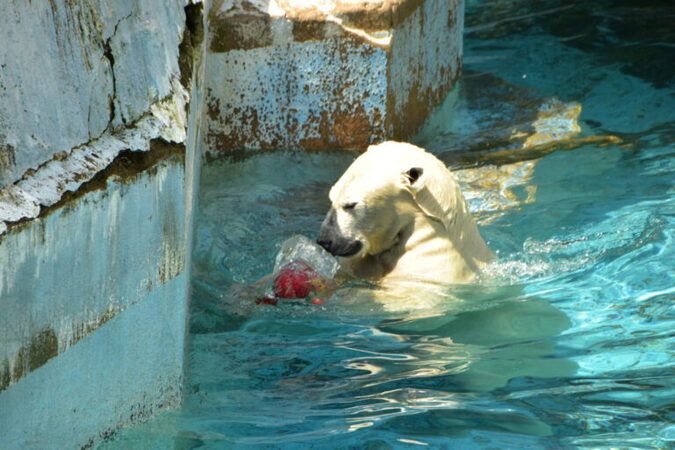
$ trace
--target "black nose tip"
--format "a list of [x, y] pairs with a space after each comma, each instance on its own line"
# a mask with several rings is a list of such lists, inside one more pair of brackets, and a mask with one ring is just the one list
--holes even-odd
[[332, 241], [327, 239], [319, 239], [318, 241], [317, 239], [317, 244], [324, 248], [326, 250], [330, 252], [331, 252], [332, 245]]

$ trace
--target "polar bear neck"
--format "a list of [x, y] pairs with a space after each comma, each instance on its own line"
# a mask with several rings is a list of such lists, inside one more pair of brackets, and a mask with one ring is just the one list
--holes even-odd
[[474, 280], [480, 269], [494, 257], [484, 242], [471, 215], [460, 207], [450, 222], [449, 229], [445, 224], [421, 211], [415, 214], [413, 221], [399, 233], [399, 240], [394, 247], [376, 255], [370, 255], [353, 262], [351, 268], [355, 276], [387, 284], [415, 280], [436, 283], [465, 283]]
[[394, 268], [386, 277], [391, 280], [398, 278], [427, 280], [438, 283], [463, 283], [473, 281], [482, 267], [493, 258], [492, 253], [486, 246], [479, 233], [476, 225], [470, 214], [456, 214], [452, 219], [448, 227], [439, 221], [421, 213], [416, 215], [414, 223], [414, 231], [405, 244], [405, 249]]

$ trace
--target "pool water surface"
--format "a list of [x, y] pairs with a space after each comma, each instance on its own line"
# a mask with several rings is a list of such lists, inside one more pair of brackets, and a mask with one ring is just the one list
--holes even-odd
[[[328, 206], [327, 190], [356, 156], [348, 153], [267, 153], [210, 163], [203, 168], [195, 238], [188, 366], [183, 407], [121, 432], [101, 448], [219, 449], [224, 448], [554, 448], [672, 448], [674, 439], [675, 226], [675, 9], [668, 2], [487, 0], [467, 2], [463, 79], [414, 141], [439, 155], [458, 174], [486, 241], [500, 256], [478, 285], [448, 287], [446, 301], [426, 301], [423, 294], [409, 307], [394, 308], [338, 296], [321, 305], [258, 306], [233, 292], [271, 272], [279, 245], [293, 233], [315, 237]], [[526, 146], [514, 133], [533, 134], [534, 122], [554, 104], [577, 110], [579, 130], [558, 137], [557, 145]]]

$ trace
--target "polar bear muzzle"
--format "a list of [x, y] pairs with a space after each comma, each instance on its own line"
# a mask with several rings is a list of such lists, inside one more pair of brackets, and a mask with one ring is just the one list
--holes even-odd
[[335, 208], [331, 208], [327, 214], [320, 228], [320, 234], [317, 243], [334, 256], [346, 257], [353, 256], [359, 253], [363, 247], [363, 244], [360, 240], [348, 237], [342, 234], [337, 224]]

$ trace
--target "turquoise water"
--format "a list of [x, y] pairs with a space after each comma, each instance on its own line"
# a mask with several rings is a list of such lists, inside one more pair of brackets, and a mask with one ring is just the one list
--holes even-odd
[[[431, 301], [423, 296], [395, 309], [345, 296], [328, 300], [324, 306], [289, 304], [278, 307], [253, 305], [241, 288], [270, 272], [279, 244], [293, 233], [315, 236], [328, 205], [327, 190], [355, 156], [342, 153], [313, 154], [275, 153], [209, 164], [203, 171], [194, 256], [192, 314], [185, 405], [118, 435], [103, 448], [400, 448], [424, 446], [435, 448], [670, 448], [675, 440], [674, 410], [675, 258], [675, 126], [674, 9], [665, 2], [597, 2], [507, 1], [468, 2], [463, 81], [416, 140], [456, 168], [486, 240], [500, 255], [481, 285], [448, 287], [446, 302]], [[537, 151], [518, 150], [513, 130], [530, 131], [540, 106], [552, 98], [581, 104], [580, 133], [572, 142]], [[502, 187], [469, 180], [471, 173], [495, 174], [498, 150], [508, 150], [511, 159], [530, 159], [516, 166], [501, 166]]]

